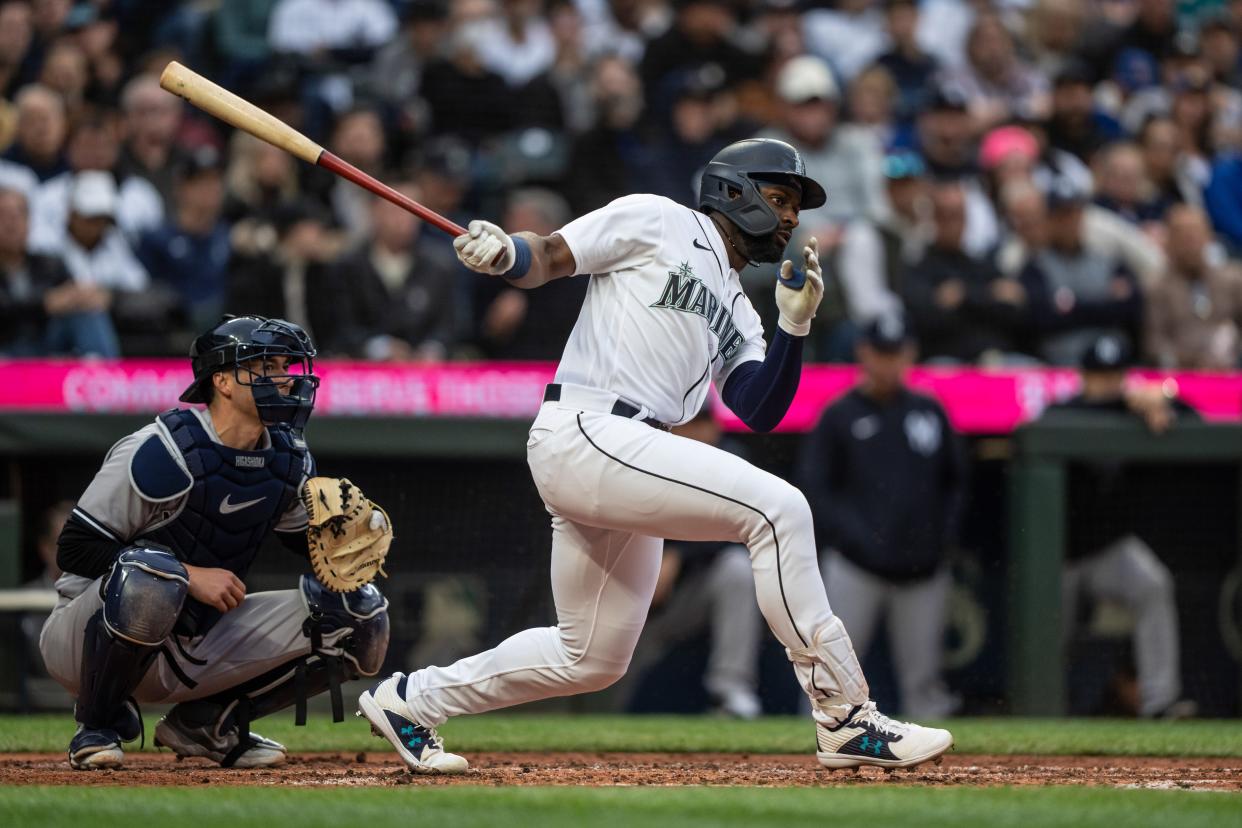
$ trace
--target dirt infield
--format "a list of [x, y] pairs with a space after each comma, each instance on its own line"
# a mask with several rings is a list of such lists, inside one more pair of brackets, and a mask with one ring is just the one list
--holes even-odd
[[115, 786], [280, 785], [284, 786], [509, 785], [650, 786], [719, 785], [746, 786], [842, 786], [888, 784], [926, 786], [1075, 785], [1208, 790], [1242, 790], [1242, 759], [1122, 757], [949, 755], [940, 766], [928, 764], [914, 770], [888, 774], [878, 769], [826, 771], [809, 755], [607, 753], [483, 753], [471, 755], [472, 769], [463, 776], [445, 777], [408, 774], [391, 753], [343, 754], [305, 754], [291, 757], [286, 766], [267, 770], [224, 770], [205, 760], [178, 760], [169, 753], [134, 753], [126, 757], [127, 767], [117, 771], [74, 772], [61, 754], [0, 754], [0, 785], [110, 785]]

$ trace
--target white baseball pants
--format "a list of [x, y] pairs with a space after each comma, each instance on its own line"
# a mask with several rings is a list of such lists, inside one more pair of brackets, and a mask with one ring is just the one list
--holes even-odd
[[545, 402], [529, 433], [527, 458], [537, 487], [552, 518], [551, 578], [558, 625], [521, 631], [490, 650], [443, 667], [429, 667], [410, 674], [406, 699], [415, 720], [434, 727], [452, 716], [481, 712], [545, 698], [599, 690], [625, 674], [647, 614], [659, 570], [664, 538], [735, 541], [749, 548], [758, 604], [773, 633], [785, 645], [817, 719], [829, 722], [868, 698], [868, 688], [843, 626], [831, 611], [819, 571], [810, 509], [803, 495], [790, 484], [722, 450], [608, 413], [614, 396], [564, 385], [560, 402]]

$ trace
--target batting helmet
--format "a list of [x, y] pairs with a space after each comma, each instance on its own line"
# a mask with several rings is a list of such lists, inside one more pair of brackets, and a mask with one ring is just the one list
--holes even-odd
[[[195, 339], [190, 350], [194, 381], [179, 398], [183, 403], [209, 403], [208, 388], [215, 373], [232, 369], [238, 382], [250, 387], [261, 419], [267, 425], [285, 424], [300, 431], [305, 425], [313, 408], [319, 378], [313, 373], [313, 361], [316, 351], [307, 333], [299, 326], [284, 320], [253, 316], [225, 315], [215, 327]], [[246, 380], [236, 371], [243, 363], [272, 356], [288, 357], [289, 361], [285, 374], [257, 376], [251, 372]], [[283, 393], [278, 384], [289, 384], [288, 393]]]
[[731, 144], [719, 152], [707, 165], [700, 184], [699, 209], [705, 212], [710, 209], [719, 211], [746, 234], [763, 237], [777, 230], [780, 218], [760, 193], [758, 183], [798, 184], [801, 190], [801, 210], [821, 207], [827, 201], [823, 187], [807, 175], [802, 157], [791, 144], [773, 139], [748, 139]]

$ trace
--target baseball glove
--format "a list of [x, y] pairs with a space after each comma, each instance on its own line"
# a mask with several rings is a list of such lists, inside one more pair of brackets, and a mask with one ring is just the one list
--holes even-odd
[[386, 576], [382, 564], [388, 552], [393, 536], [392, 526], [385, 512], [365, 497], [357, 487], [346, 478], [313, 477], [304, 484], [301, 494], [308, 516], [309, 557], [315, 576], [324, 587], [336, 592], [351, 592], [371, 582], [378, 574]]

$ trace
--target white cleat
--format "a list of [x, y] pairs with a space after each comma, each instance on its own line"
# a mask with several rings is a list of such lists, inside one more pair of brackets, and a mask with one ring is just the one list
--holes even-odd
[[854, 708], [845, 720], [833, 726], [817, 723], [817, 757], [820, 764], [829, 768], [858, 768], [861, 764], [889, 769], [913, 767], [927, 761], [938, 759], [954, 745], [950, 731], [892, 720], [878, 711], [874, 703], [870, 701]]
[[272, 767], [283, 764], [287, 757], [286, 748], [279, 743], [253, 732], [249, 732], [249, 746], [244, 749], [240, 749], [240, 734], [235, 726], [222, 732], [219, 728], [220, 722], [214, 721], [200, 725], [192, 725], [178, 716], [178, 708], [174, 708], [157, 723], [155, 731], [155, 746], [169, 748], [179, 757], [202, 757], [210, 759], [226, 767], [245, 769]]
[[390, 742], [411, 771], [421, 773], [462, 774], [470, 765], [464, 757], [444, 751], [442, 739], [434, 729], [421, 725], [410, 718], [405, 698], [407, 675], [395, 672], [392, 677], [383, 680], [359, 696], [357, 715], [367, 718], [374, 733]]

